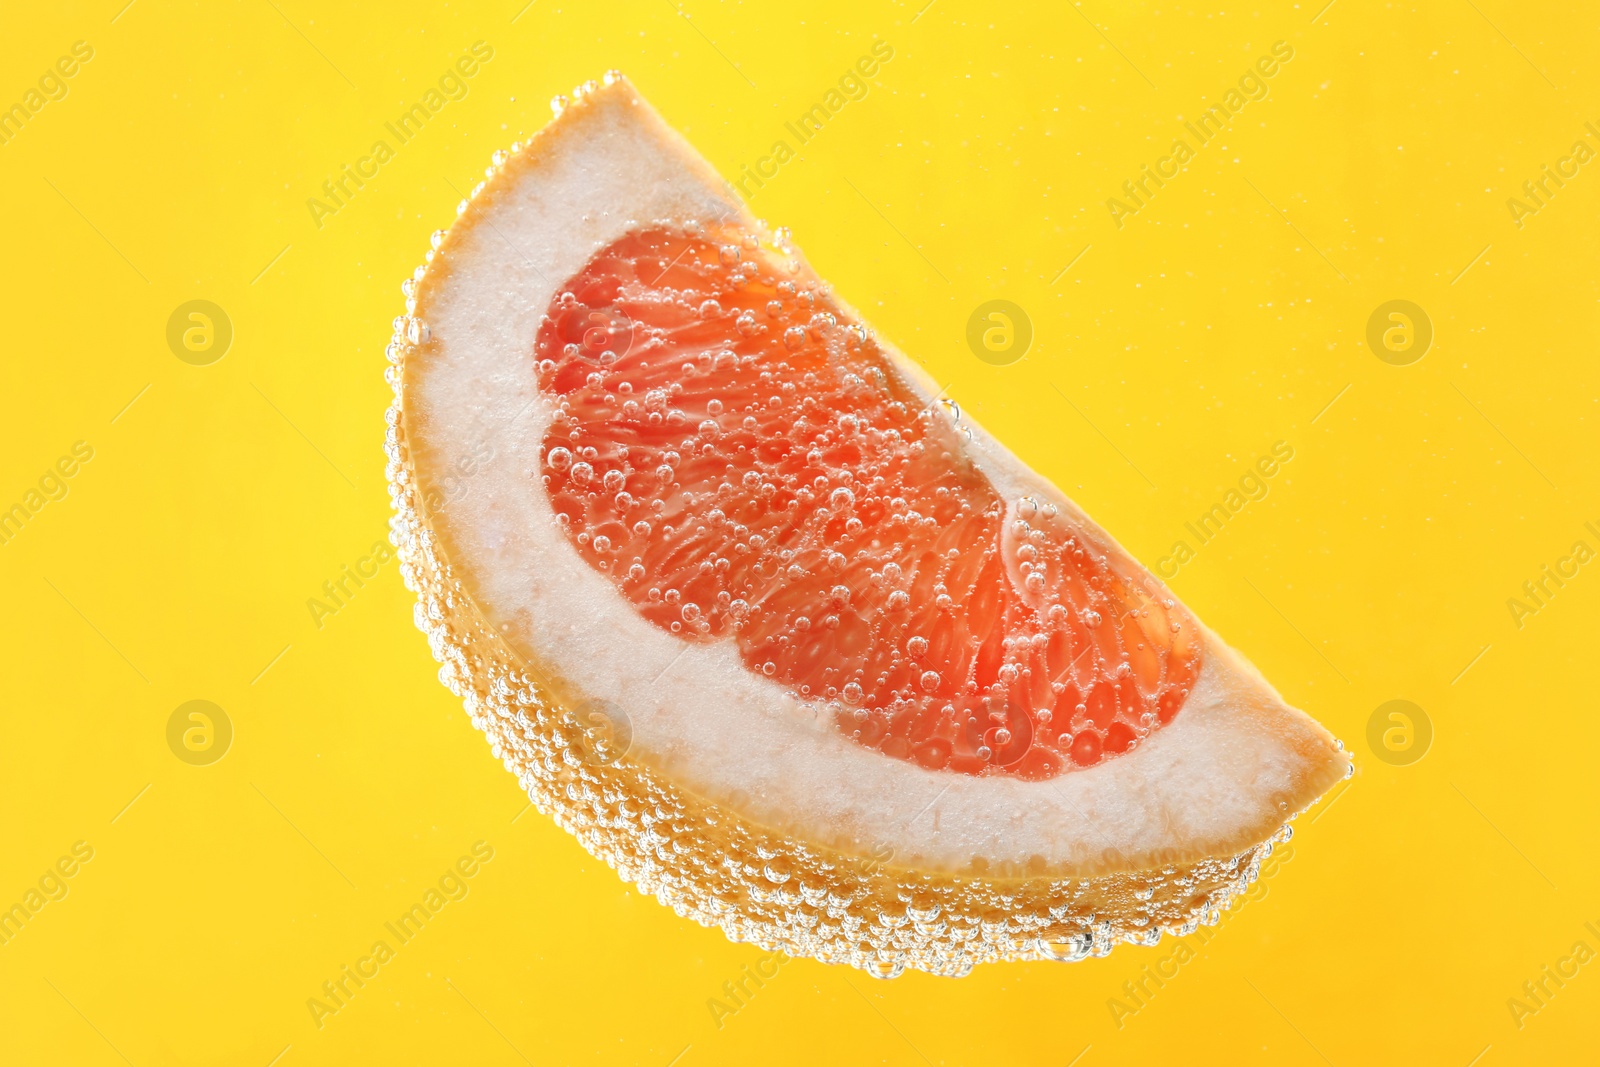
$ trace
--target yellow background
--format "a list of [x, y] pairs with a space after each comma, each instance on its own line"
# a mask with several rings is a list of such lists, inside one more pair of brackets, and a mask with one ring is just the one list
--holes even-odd
[[[96, 54], [0, 153], [5, 228], [0, 507], [10, 507], [79, 439], [96, 450], [69, 486], [0, 551], [5, 720], [0, 756], [0, 906], [9, 906], [80, 839], [95, 855], [0, 953], [0, 1059], [9, 1064], [699, 1064], [1568, 1063], [1592, 1060], [1600, 1015], [1600, 963], [1589, 963], [1519, 1028], [1506, 1002], [1600, 926], [1593, 690], [1600, 565], [1592, 562], [1519, 628], [1505, 603], [1600, 521], [1596, 448], [1599, 163], [1590, 163], [1519, 229], [1505, 203], [1600, 119], [1594, 17], [1583, 5], [1282, 3], [1212, 9], [1088, 0], [1008, 11], [987, 2], [622, 5], [111, 1], [8, 5], [0, 38], [0, 104], [17, 100], [78, 39]], [[1141, 1010], [1115, 1024], [1107, 1003], [1173, 944], [1076, 964], [991, 966], [957, 982], [913, 974], [889, 984], [807, 961], [792, 963], [719, 1029], [706, 1003], [758, 956], [636, 894], [533, 811], [437, 678], [394, 562], [318, 629], [305, 602], [385, 536], [383, 351], [405, 278], [495, 150], [543, 126], [550, 96], [617, 66], [727, 175], [752, 162], [878, 38], [895, 48], [866, 99], [852, 103], [754, 199], [757, 214], [790, 227], [819, 270], [972, 412], [1152, 565], [1277, 440], [1296, 456], [1170, 583], [1181, 597], [1352, 748], [1359, 770], [1346, 789], [1298, 823], [1292, 857]], [[1119, 231], [1104, 204], [1279, 39], [1296, 49], [1259, 100]], [[319, 1030], [305, 1004], [477, 840], [496, 850], [469, 888]], [[351, 202], [317, 228], [305, 203], [479, 39], [495, 57]], [[1021, 363], [990, 367], [965, 348], [967, 315], [996, 297], [1027, 309], [1036, 340]], [[1436, 338], [1420, 363], [1390, 367], [1364, 341], [1370, 312], [1397, 297], [1425, 308]], [[191, 698], [224, 707], [236, 736], [220, 763], [190, 767], [167, 748], [167, 718]], [[224, 307], [236, 336], [220, 362], [189, 366], [167, 348], [167, 317], [191, 298]], [[1397, 697], [1421, 706], [1436, 735], [1424, 759], [1404, 767], [1376, 758], [1366, 738], [1373, 709]]]

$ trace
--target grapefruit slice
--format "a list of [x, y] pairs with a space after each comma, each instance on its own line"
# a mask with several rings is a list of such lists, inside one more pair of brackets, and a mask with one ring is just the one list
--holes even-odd
[[891, 976], [908, 967], [954, 976], [993, 959], [1075, 959], [1209, 920], [1248, 884], [1287, 822], [1351, 769], [1341, 745], [1279, 695], [1079, 508], [964, 416], [815, 275], [786, 236], [751, 218], [707, 164], [617, 75], [581, 87], [542, 134], [501, 154], [411, 279], [391, 355], [388, 445], [394, 541], [442, 676], [536, 804], [643, 891], [730, 938]]

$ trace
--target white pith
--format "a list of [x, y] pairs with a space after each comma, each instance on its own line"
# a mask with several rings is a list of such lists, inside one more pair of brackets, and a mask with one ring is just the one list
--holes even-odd
[[[537, 387], [532, 347], [540, 319], [561, 286], [597, 251], [636, 227], [660, 220], [746, 218], [697, 156], [625, 87], [586, 102], [580, 115], [551, 130], [534, 165], [508, 171], [516, 186], [496, 192], [450, 234], [416, 308], [432, 336], [406, 366], [408, 427], [417, 477], [445, 501], [429, 518], [472, 599], [510, 646], [577, 696], [607, 701], [626, 712], [633, 732], [628, 758], [645, 763], [679, 786], [799, 840], [868, 856], [891, 850], [895, 865], [949, 871], [1017, 864], [1071, 877], [1149, 867], [1174, 859], [1229, 855], [1260, 841], [1327, 786], [1335, 759], [1325, 731], [1293, 709], [1209, 633], [1200, 681], [1177, 718], [1126, 755], [1042, 783], [929, 770], [861, 747], [778, 685], [745, 668], [731, 643], [694, 646], [650, 624], [570, 546], [541, 487], [538, 450], [552, 413]], [[1073, 505], [974, 426], [976, 460], [1008, 499], [1027, 494]], [[908, 372], [907, 379], [933, 399], [922, 378]]]

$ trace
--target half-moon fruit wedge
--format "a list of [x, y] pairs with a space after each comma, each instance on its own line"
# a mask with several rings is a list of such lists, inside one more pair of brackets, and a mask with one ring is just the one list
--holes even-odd
[[884, 341], [812, 271], [783, 230], [771, 232], [620, 75], [583, 86], [541, 134], [494, 157], [494, 164], [411, 279], [389, 354], [395, 396], [387, 433], [393, 538], [442, 677], [537, 806], [641, 891], [736, 940], [892, 977], [909, 968], [958, 977], [983, 961], [1081, 958], [1215, 921], [1294, 818], [1350, 771], [1349, 757], [1323, 727], [1293, 707], [1064, 494], [947, 402], [918, 366]]

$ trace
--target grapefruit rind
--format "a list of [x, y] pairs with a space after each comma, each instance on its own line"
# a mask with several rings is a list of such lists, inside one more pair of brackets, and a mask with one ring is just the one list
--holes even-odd
[[[1260, 818], [1202, 846], [1125, 850], [1115, 844], [1064, 864], [1034, 856], [951, 869], [906, 850], [866, 848], [860, 840], [814, 840], [773, 818], [752, 818], [736, 804], [713, 802], [633, 753], [596, 758], [592, 730], [582, 717], [582, 689], [507, 641], [505, 629], [490, 624], [451, 558], [449, 538], [433, 528], [408, 431], [408, 369], [434, 346], [417, 301], [426, 295], [434, 252], [406, 285], [407, 314], [397, 319], [387, 375], [396, 395], [387, 417], [387, 474], [395, 513], [390, 526], [407, 586], [417, 594], [416, 621], [441, 665], [440, 676], [539, 809], [573, 834], [586, 849], [683, 916], [721, 929], [733, 940], [854, 966], [886, 978], [908, 967], [944, 975], [964, 975], [975, 963], [1022, 959], [1073, 959], [1104, 954], [1121, 941], [1153, 943], [1163, 930], [1183, 933], [1209, 921], [1254, 879], [1261, 860], [1288, 832], [1287, 823], [1348, 769], [1323, 758], [1332, 747], [1321, 728], [1307, 729], [1296, 743], [1313, 769], [1271, 797], [1271, 823]], [[1267, 720], [1281, 703], [1253, 670], [1207, 631], [1207, 668], [1240, 691], [1230, 694], [1243, 716]], [[498, 153], [487, 177], [457, 214], [468, 216], [536, 152], [515, 144], [510, 154]], [[606, 87], [580, 86], [570, 112], [580, 114], [604, 93], [633, 93], [622, 80], [608, 77]], [[1004, 449], [979, 433], [978, 448]]]

